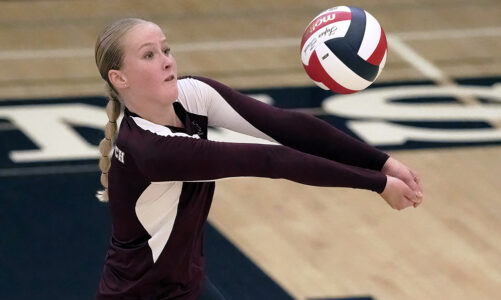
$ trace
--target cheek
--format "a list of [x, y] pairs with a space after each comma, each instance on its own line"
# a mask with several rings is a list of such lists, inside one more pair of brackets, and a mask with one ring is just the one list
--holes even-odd
[[152, 84], [156, 81], [158, 81], [157, 76], [158, 78], [158, 72], [154, 72], [153, 68], [151, 68], [151, 66], [142, 65], [138, 65], [130, 72], [131, 84], [133, 83], [137, 84], [141, 86], [147, 86]]
[[136, 59], [128, 58], [126, 57], [124, 61], [124, 72], [126, 76], [128, 82], [131, 87], [138, 86], [144, 86], [144, 84], [151, 84], [153, 76], [152, 68], [147, 66], [148, 65]]

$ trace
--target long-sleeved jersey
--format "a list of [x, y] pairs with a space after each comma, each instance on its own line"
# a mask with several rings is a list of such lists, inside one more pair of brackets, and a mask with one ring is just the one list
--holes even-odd
[[[173, 104], [176, 114], [184, 124], [183, 128], [155, 124], [126, 109], [115, 144], [109, 175], [109, 206], [112, 222], [112, 237], [97, 295], [97, 299], [196, 299], [201, 290], [204, 276], [203, 229], [211, 204], [215, 186], [214, 180], [228, 177], [247, 176], [282, 178], [309, 185], [360, 188], [382, 193], [386, 183], [386, 177], [380, 171], [388, 155], [346, 135], [325, 122], [306, 114], [279, 109], [251, 98], [208, 78], [187, 77], [178, 80], [179, 98]], [[206, 139], [208, 126], [220, 127], [277, 142], [273, 145], [217, 142]]]

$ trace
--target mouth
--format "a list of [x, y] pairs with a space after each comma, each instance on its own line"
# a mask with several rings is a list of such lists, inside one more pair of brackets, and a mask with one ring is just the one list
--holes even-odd
[[164, 81], [169, 82], [175, 79], [175, 75], [171, 75], [167, 77]]

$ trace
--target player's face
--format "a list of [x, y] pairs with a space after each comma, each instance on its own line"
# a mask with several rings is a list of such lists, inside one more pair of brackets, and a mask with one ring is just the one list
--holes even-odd
[[121, 70], [127, 81], [128, 88], [131, 95], [139, 101], [151, 100], [171, 103], [178, 98], [177, 79], [177, 67], [175, 59], [171, 54], [165, 36], [160, 27], [153, 23], [148, 23], [144, 22], [134, 26], [124, 37], [123, 43], [124, 51], [124, 58]]

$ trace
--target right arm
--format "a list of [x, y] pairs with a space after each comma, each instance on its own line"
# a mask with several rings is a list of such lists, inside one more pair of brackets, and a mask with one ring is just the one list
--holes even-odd
[[282, 145], [272, 145], [218, 142], [195, 138], [184, 134], [179, 135], [159, 134], [136, 127], [134, 135], [130, 137], [128, 147], [139, 170], [151, 181], [209, 181], [229, 177], [249, 176], [275, 178], [282, 178], [309, 185], [337, 187], [347, 187], [371, 190], [380, 193], [384, 190], [386, 183], [386, 176], [380, 172], [363, 168], [348, 165], [313, 155], [301, 152]]

